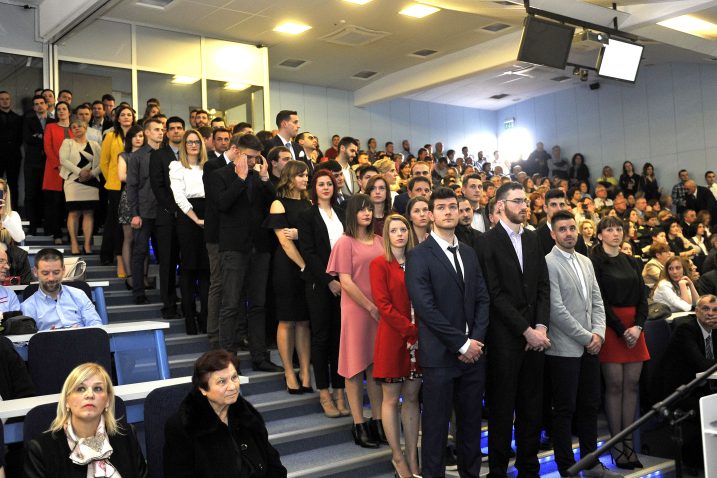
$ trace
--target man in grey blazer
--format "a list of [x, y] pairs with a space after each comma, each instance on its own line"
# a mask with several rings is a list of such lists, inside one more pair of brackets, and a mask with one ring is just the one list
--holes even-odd
[[[551, 217], [551, 235], [557, 244], [545, 257], [550, 279], [550, 327], [548, 337], [552, 345], [546, 352], [546, 363], [552, 378], [552, 433], [556, 463], [561, 476], [569, 476], [567, 471], [575, 462], [572, 450], [571, 425], [574, 415], [580, 446], [581, 457], [597, 449], [597, 418], [600, 396], [600, 367], [598, 355], [604, 339], [606, 320], [602, 298], [591, 261], [575, 251], [579, 234], [574, 216], [568, 211], [558, 211]], [[621, 475], [608, 471], [599, 462], [592, 468], [582, 472], [585, 477], [617, 477]]]

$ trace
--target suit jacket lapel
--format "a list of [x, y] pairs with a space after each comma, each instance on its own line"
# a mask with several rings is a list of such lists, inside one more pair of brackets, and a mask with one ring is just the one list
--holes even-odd
[[[509, 257], [513, 260], [514, 264], [518, 270], [521, 275], [523, 274], [518, 258], [510, 238], [505, 230], [500, 223], [495, 226], [498, 230], [499, 236], [503, 245], [504, 249], [506, 249]], [[524, 256], [525, 258], [525, 244], [523, 240], [523, 236], [521, 234], [521, 241], [523, 248]]]
[[456, 284], [456, 285], [460, 286], [458, 279], [456, 270], [449, 260], [446, 254], [439, 245], [433, 238], [429, 236], [428, 241], [430, 241], [431, 249], [434, 255], [441, 264], [445, 267]]
[[[578, 293], [583, 300], [586, 300], [585, 296], [584, 296], [580, 280], [571, 264], [569, 262], [560, 252], [557, 252], [560, 258], [562, 266], [567, 272], [570, 275], [571, 279], [576, 286]], [[578, 262], [578, 267], [580, 267], [584, 277], [586, 277], [585, 272], [577, 258], [574, 259]]]

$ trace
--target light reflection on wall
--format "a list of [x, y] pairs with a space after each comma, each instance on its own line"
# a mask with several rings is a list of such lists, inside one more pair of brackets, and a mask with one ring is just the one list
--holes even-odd
[[498, 141], [498, 148], [502, 158], [511, 162], [527, 159], [530, 154], [535, 148], [535, 142], [532, 132], [525, 128], [515, 127], [510, 129], [504, 130], [499, 134]]

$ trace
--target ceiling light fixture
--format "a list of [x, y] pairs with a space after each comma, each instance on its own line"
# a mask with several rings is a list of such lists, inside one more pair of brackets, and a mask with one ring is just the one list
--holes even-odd
[[364, 5], [372, 1], [373, 0], [343, 0], [346, 2], [355, 4], [360, 5]]
[[400, 14], [417, 18], [422, 18], [440, 11], [440, 9], [436, 7], [420, 4], [414, 4], [407, 7], [398, 12]]
[[246, 83], [232, 82], [226, 82], [224, 86], [225, 91], [226, 90], [237, 91], [242, 91], [250, 87], [251, 85]]
[[200, 78], [190, 76], [176, 75], [174, 75], [173, 79], [172, 77], [171, 83], [175, 84], [190, 85], [195, 83], [200, 80], [198, 79]]
[[657, 23], [657, 24], [665, 27], [685, 33], [695, 36], [707, 39], [717, 39], [717, 24], [712, 23], [690, 15], [683, 15]]
[[291, 22], [286, 22], [276, 26], [272, 31], [283, 33], [291, 34], [296, 35], [305, 32], [313, 27], [307, 25]]

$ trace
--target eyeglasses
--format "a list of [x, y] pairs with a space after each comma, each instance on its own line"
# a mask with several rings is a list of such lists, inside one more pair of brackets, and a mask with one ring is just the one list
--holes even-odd
[[510, 202], [516, 205], [529, 205], [530, 201], [526, 198], [522, 199], [521, 198], [517, 198], [515, 199], [505, 199], [502, 201], [506, 202]]
[[199, 140], [187, 140], [186, 143], [186, 145], [200, 146], [201, 145], [201, 141]]

